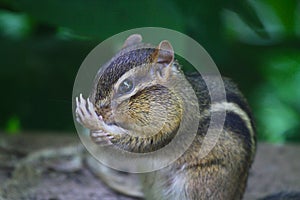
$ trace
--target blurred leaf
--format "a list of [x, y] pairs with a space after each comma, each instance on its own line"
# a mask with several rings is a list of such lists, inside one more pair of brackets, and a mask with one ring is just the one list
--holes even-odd
[[17, 134], [19, 133], [21, 129], [20, 122], [19, 118], [15, 116], [12, 117], [8, 120], [6, 125], [5, 130], [8, 134]]
[[176, 11], [177, 7], [170, 1], [149, 0], [145, 1], [121, 1], [113, 2], [109, 0], [104, 0], [100, 1], [94, 0], [67, 0], [63, 1], [59, 0], [46, 0], [42, 1], [36, 0], [16, 0], [17, 7], [22, 10], [27, 12], [38, 20], [48, 23], [55, 26], [66, 27], [84, 36], [90, 36], [101, 39], [104, 39], [119, 32], [138, 27], [153, 26], [169, 28], [181, 31], [183, 30], [183, 23], [182, 16]]
[[231, 37], [235, 39], [237, 38], [244, 42], [252, 44], [266, 45], [282, 43], [289, 40], [297, 40], [297, 37], [299, 37], [300, 30], [299, 21], [300, 3], [298, 0], [282, 1], [262, 0], [244, 1], [240, 1], [248, 4], [252, 7], [253, 13], [255, 12], [257, 16], [264, 28], [264, 32], [268, 33], [268, 37], [258, 37], [259, 24], [255, 23], [257, 27], [253, 29], [253, 23], [251, 26], [251, 23], [255, 22], [254, 18], [249, 17], [249, 20], [245, 20], [245, 16], [249, 13], [235, 7], [239, 7], [237, 2], [234, 0], [230, 3], [236, 2], [236, 5], [230, 7], [236, 12], [231, 13], [230, 11], [224, 12], [224, 21], [228, 32]]
[[245, 23], [257, 34], [261, 37], [265, 39], [269, 39], [269, 35], [264, 26], [261, 20], [257, 14], [257, 13], [251, 4], [247, 1], [231, 0], [229, 5], [229, 9], [230, 9], [238, 14]]
[[57, 30], [57, 34], [56, 35], [59, 39], [68, 40], [80, 39], [81, 40], [87, 40], [90, 38], [82, 36], [81, 36], [77, 34], [73, 33], [75, 32], [67, 28], [61, 27], [60, 26]]
[[0, 34], [16, 39], [16, 38], [20, 39], [29, 34], [31, 30], [31, 26], [29, 18], [26, 14], [22, 13], [17, 13], [9, 11], [4, 10], [0, 10]]
[[258, 123], [261, 128], [259, 134], [259, 138], [264, 140], [276, 142], [293, 141], [297, 141], [300, 136], [299, 132], [300, 122], [300, 91], [299, 87], [300, 83], [300, 51], [297, 49], [276, 48], [263, 55], [264, 60], [261, 62], [259, 70], [261, 75], [264, 77], [265, 81], [261, 86], [254, 91], [254, 103], [256, 112], [255, 113]]
[[259, 138], [263, 138], [269, 141], [274, 142], [285, 142], [285, 133], [298, 125], [300, 119], [298, 113], [294, 110], [288, 105], [280, 101], [277, 97], [273, 92], [274, 88], [266, 85], [256, 91], [256, 96], [257, 101], [255, 106], [256, 110], [255, 114], [258, 121], [258, 125], [261, 127], [259, 133]]
[[300, 82], [300, 51], [296, 50], [292, 51], [292, 50], [287, 51], [286, 49], [283, 54], [283, 50], [278, 50], [276, 51], [272, 51], [270, 54], [266, 55], [265, 62], [263, 63], [264, 67], [261, 68], [261, 71], [264, 75], [269, 84], [276, 89], [272, 92], [274, 92], [280, 100], [288, 104], [298, 110], [300, 116], [300, 103], [299, 105], [300, 97], [300, 88], [299, 90]]
[[276, 15], [280, 20], [283, 26], [284, 26], [285, 32], [288, 36], [293, 35], [295, 30], [295, 16], [298, 11], [299, 13], [299, 0], [278, 1], [271, 0], [263, 0], [262, 2], [272, 8]]

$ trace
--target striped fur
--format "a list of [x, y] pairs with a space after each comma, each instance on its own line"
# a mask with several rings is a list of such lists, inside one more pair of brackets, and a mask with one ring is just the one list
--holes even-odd
[[[255, 153], [256, 142], [255, 135], [255, 129], [252, 115], [247, 102], [234, 83], [224, 77], [224, 82], [226, 93], [226, 99], [216, 99], [216, 101], [212, 102], [205, 82], [201, 75], [196, 74], [185, 74], [186, 78], [192, 86], [198, 99], [199, 109], [201, 116], [197, 135], [192, 144], [184, 154], [173, 164], [164, 169], [143, 175], [144, 181], [145, 194], [147, 199], [164, 200], [195, 200], [199, 199], [238, 200], [242, 198], [246, 185], [249, 169], [252, 163]], [[108, 98], [116, 82], [127, 72], [142, 64], [152, 63], [157, 55], [156, 48], [148, 48], [133, 50], [126, 50], [122, 51], [113, 58], [108, 63], [98, 75], [95, 86], [93, 95], [95, 104], [101, 105], [99, 109], [106, 114], [107, 112], [100, 102], [110, 103]], [[226, 112], [226, 116], [222, 133], [220, 135], [216, 144], [204, 159], [199, 157], [199, 152], [204, 138], [208, 129], [212, 112], [218, 115], [218, 112]], [[148, 146], [155, 144], [157, 148], [165, 145], [158, 145], [160, 140], [165, 138], [159, 135], [153, 140], [138, 142], [131, 137], [124, 141], [124, 138], [115, 136], [112, 142], [120, 145], [121, 148], [135, 152], [145, 152], [156, 150], [156, 148], [148, 148]], [[146, 99], [150, 102], [153, 96], [149, 95], [138, 102], [141, 108], [145, 107]], [[156, 93], [156, 97], [163, 101], [161, 105], [165, 105], [168, 103]], [[180, 70], [175, 67], [178, 72], [177, 76], [184, 77]], [[134, 99], [141, 95], [137, 95], [131, 97], [130, 102], [132, 103]], [[179, 114], [174, 106], [175, 113], [174, 116]], [[167, 97], [165, 91], [162, 96]], [[174, 101], [167, 104], [173, 105]], [[173, 122], [168, 117], [169, 123]], [[216, 83], [213, 87], [219, 87]], [[143, 90], [144, 93], [149, 90]], [[163, 134], [168, 132], [160, 132]]]
[[[198, 134], [194, 142], [184, 155], [174, 164], [165, 169], [155, 172], [147, 174], [145, 180], [150, 179], [151, 181], [145, 181], [147, 190], [146, 195], [146, 199], [163, 200], [195, 200], [199, 199], [238, 200], [242, 199], [246, 184], [249, 170], [254, 158], [256, 146], [255, 133], [255, 129], [252, 116], [250, 110], [246, 101], [237, 88], [229, 79], [225, 78], [224, 83], [226, 91], [226, 97], [225, 101], [220, 99], [211, 104], [208, 90], [205, 83], [200, 75], [193, 74], [187, 77], [194, 88], [197, 96], [198, 96], [201, 116], [201, 120], [199, 124]], [[226, 116], [224, 124], [223, 130], [216, 145], [206, 157], [201, 160], [197, 157], [201, 142], [205, 136], [209, 124], [211, 113], [226, 112]]]

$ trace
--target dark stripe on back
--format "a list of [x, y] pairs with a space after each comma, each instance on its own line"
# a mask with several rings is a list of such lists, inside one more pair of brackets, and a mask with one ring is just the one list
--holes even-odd
[[200, 113], [201, 113], [207, 109], [209, 109], [210, 108], [211, 100], [207, 86], [204, 80], [201, 75], [197, 72], [192, 72], [194, 73], [185, 73], [186, 78], [191, 85], [198, 99]]
[[[247, 151], [251, 152], [251, 146], [256, 144], [252, 144], [250, 131], [247, 126], [244, 120], [237, 114], [233, 112], [227, 111], [226, 112], [226, 116], [223, 128], [223, 130], [232, 132], [237, 135], [237, 136], [243, 140], [243, 144], [245, 145], [245, 149], [247, 149]], [[210, 116], [207, 116], [203, 118], [200, 121], [198, 129], [198, 135], [206, 136], [210, 122]], [[217, 114], [221, 112], [214, 112], [214, 115], [219, 115]]]
[[227, 78], [223, 78], [225, 86], [226, 94], [227, 101], [230, 102], [237, 104], [241, 109], [245, 111], [252, 121], [252, 114], [249, 107], [247, 102], [246, 100], [241, 93], [236, 85], [231, 80]]
[[235, 133], [242, 139], [243, 139], [245, 146], [247, 149], [247, 150], [251, 151], [251, 145], [252, 147], [251, 140], [251, 136], [250, 131], [247, 126], [243, 119], [237, 114], [233, 112], [227, 111], [224, 125], [224, 129], [227, 130], [231, 131]]
[[[227, 102], [234, 103], [240, 107], [248, 116], [251, 122], [252, 127], [255, 134], [255, 127], [253, 117], [250, 109], [246, 100], [241, 93], [235, 83], [234, 83], [228, 78], [226, 78], [222, 77], [224, 84], [226, 94], [226, 98]], [[209, 109], [210, 103], [211, 105], [208, 89], [205, 82], [202, 77], [198, 72], [194, 72], [192, 73], [187, 73], [186, 75], [187, 79], [191, 84], [199, 100], [200, 114], [202, 110]], [[214, 103], [220, 102], [220, 103], [224, 102], [224, 99], [216, 99]], [[218, 85], [214, 85], [215, 88]]]

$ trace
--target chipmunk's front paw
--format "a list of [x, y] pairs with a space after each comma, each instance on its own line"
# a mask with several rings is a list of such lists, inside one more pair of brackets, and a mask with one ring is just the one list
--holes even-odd
[[81, 93], [79, 97], [80, 98], [76, 97], [76, 120], [85, 127], [89, 129], [90, 129], [90, 136], [95, 143], [101, 145], [110, 145], [112, 144], [111, 139], [115, 138], [114, 137], [108, 133], [104, 131], [103, 130], [103, 126], [104, 122], [101, 115], [99, 117], [95, 111], [93, 104], [90, 101], [88, 97], [86, 101], [83, 97]]
[[102, 117], [97, 115], [97, 113], [96, 113], [93, 105], [88, 98], [87, 101], [82, 97], [82, 93], [81, 95], [80, 93], [79, 100], [77, 96], [76, 99], [76, 111], [75, 109], [76, 116], [76, 120], [85, 127], [91, 130], [92, 131], [96, 130], [100, 130], [102, 127], [103, 121]]
[[95, 143], [103, 146], [106, 145], [112, 145], [111, 139], [115, 138], [114, 137], [108, 133], [101, 130], [96, 130], [98, 131], [92, 131], [90, 132], [90, 136]]

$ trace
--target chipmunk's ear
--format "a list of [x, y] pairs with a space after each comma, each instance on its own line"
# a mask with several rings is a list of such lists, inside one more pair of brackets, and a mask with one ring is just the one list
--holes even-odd
[[141, 42], [142, 40], [142, 36], [139, 34], [132, 34], [134, 35], [130, 35], [125, 41], [122, 48], [126, 48], [127, 47]]
[[174, 60], [174, 51], [172, 46], [169, 41], [165, 40], [161, 42], [160, 43], [157, 48], [156, 59], [155, 58], [156, 62], [157, 63], [161, 64], [158, 69], [158, 75], [161, 77], [159, 78], [167, 79], [169, 76], [172, 69], [172, 65]]

